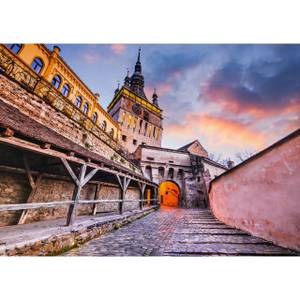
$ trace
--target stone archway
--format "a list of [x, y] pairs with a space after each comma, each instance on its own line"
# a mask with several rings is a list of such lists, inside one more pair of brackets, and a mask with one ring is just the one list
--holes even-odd
[[159, 194], [161, 205], [165, 206], [178, 207], [179, 207], [180, 203], [180, 197], [181, 193], [180, 188], [176, 182], [170, 180], [166, 180], [166, 181], [161, 182], [159, 188]]

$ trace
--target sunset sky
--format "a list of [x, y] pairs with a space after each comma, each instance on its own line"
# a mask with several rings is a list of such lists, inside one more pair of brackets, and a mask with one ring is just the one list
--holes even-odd
[[[164, 122], [163, 147], [177, 148], [197, 138], [210, 153], [221, 154], [223, 159], [230, 157], [234, 159], [236, 153], [246, 150], [251, 152], [262, 149], [300, 127], [300, 45], [223, 45], [213, 44], [209, 45], [201, 44], [188, 45], [172, 44], [144, 44], [82, 45], [59, 44], [62, 56], [73, 69], [94, 92], [99, 92], [101, 104], [105, 109], [112, 98], [118, 79], [122, 85], [128, 67], [131, 75], [137, 56], [138, 47], [141, 46], [141, 59], [145, 81], [145, 91], [149, 99], [155, 86], [159, 97], [159, 105], [164, 111]], [[53, 45], [48, 45], [51, 50]]]

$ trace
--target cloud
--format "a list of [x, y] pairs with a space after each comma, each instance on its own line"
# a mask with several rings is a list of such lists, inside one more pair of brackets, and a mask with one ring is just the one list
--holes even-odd
[[114, 54], [120, 55], [120, 54], [124, 53], [124, 52], [126, 49], [126, 45], [124, 44], [112, 44], [111, 46], [111, 50], [112, 50]]
[[183, 48], [178, 48], [174, 52], [166, 51], [153, 51], [147, 58], [147, 62], [151, 69], [146, 72], [146, 75], [150, 83], [156, 84], [158, 82], [164, 82], [169, 81], [172, 79], [180, 78], [184, 73], [193, 68], [199, 65], [206, 55], [201, 51], [196, 51], [191, 48], [191, 51], [187, 51]]
[[94, 63], [99, 61], [101, 57], [101, 54], [99, 50], [92, 48], [90, 49], [88, 49], [83, 52], [82, 51], [81, 57], [84, 61], [90, 63]]
[[280, 113], [283, 111], [291, 111], [300, 113], [300, 54], [300, 47], [296, 47], [276, 46], [271, 46], [273, 55], [268, 60], [262, 59], [256, 59], [246, 64], [239, 62], [237, 58], [226, 63], [216, 70], [213, 74], [202, 86], [198, 99], [202, 101], [218, 103], [224, 109], [229, 112], [236, 113], [246, 113], [258, 118], [262, 118]]
[[267, 135], [259, 131], [252, 128], [246, 123], [215, 116], [204, 113], [188, 113], [182, 123], [174, 122], [167, 125], [165, 129], [165, 134], [182, 139], [186, 142], [193, 139], [198, 138], [200, 140], [205, 140], [209, 151], [222, 150], [224, 147], [234, 149], [236, 151], [246, 149], [261, 149], [266, 146], [267, 140]]

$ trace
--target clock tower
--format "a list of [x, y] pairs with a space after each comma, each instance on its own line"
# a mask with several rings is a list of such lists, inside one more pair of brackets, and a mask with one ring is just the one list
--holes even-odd
[[139, 145], [147, 145], [161, 147], [162, 133], [162, 121], [163, 119], [161, 110], [158, 104], [158, 97], [155, 90], [154, 90], [151, 101], [147, 98], [144, 92], [144, 77], [142, 74], [142, 66], [140, 60], [140, 50], [139, 48], [137, 61], [135, 65], [134, 73], [130, 76], [128, 71], [122, 87], [115, 90], [115, 94], [111, 102], [108, 106], [108, 113], [119, 123], [121, 132], [120, 143], [129, 153], [133, 153]]

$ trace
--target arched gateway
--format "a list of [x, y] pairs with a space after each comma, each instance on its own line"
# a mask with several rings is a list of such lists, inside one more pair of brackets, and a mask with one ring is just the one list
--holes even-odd
[[180, 193], [180, 189], [178, 185], [174, 182], [169, 180], [161, 182], [161, 183], [159, 187], [159, 195], [161, 203], [161, 205], [165, 206], [178, 207], [179, 207]]

